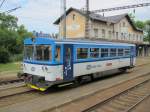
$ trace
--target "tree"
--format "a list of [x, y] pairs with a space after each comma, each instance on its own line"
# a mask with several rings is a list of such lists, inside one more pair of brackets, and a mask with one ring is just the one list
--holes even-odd
[[146, 38], [149, 43], [150, 43], [150, 27], [147, 31], [147, 35]]
[[24, 26], [25, 25], [22, 25], [18, 27], [17, 32], [19, 36], [19, 38], [17, 38], [17, 45], [21, 47], [18, 48], [20, 48], [20, 52], [24, 51], [23, 50], [23, 40], [28, 37], [32, 37], [32, 33], [27, 31]]
[[133, 23], [134, 25], [135, 23], [135, 15], [134, 15], [131, 13], [128, 14]]
[[146, 33], [145, 40], [149, 42], [150, 44], [150, 20], [147, 20], [145, 23], [145, 29]]
[[17, 18], [11, 15], [7, 15], [3, 13], [0, 13], [0, 63], [5, 63], [9, 61], [10, 61], [10, 57], [12, 57], [16, 55], [22, 54], [23, 48], [23, 42], [24, 38], [28, 37], [32, 35], [32, 33], [28, 32], [23, 25], [19, 26], [18, 27], [18, 23], [17, 25], [18, 20]]
[[145, 22], [146, 25], [150, 25], [150, 20], [148, 20], [146, 21]]
[[129, 17], [130, 17], [132, 21], [135, 26], [136, 27], [143, 30], [144, 32], [145, 38], [144, 36], [144, 41], [148, 41], [150, 44], [150, 20], [144, 21], [137, 20], [136, 22], [135, 17], [131, 12], [129, 15]]
[[7, 15], [4, 13], [0, 13], [0, 28], [2, 29], [6, 29], [13, 30], [17, 29], [17, 28], [18, 24], [17, 26], [18, 19], [15, 17], [11, 15]]
[[129, 16], [135, 26], [136, 27], [140, 29], [144, 29], [145, 25], [144, 21], [136, 20], [135, 21], [135, 16], [131, 13], [130, 12]]
[[139, 20], [135, 21], [135, 26], [138, 28], [143, 30], [145, 26], [145, 23], [142, 21]]
[[10, 55], [8, 51], [6, 50], [8, 49], [2, 48], [0, 46], [0, 63], [6, 63], [10, 61], [9, 58], [10, 60]]

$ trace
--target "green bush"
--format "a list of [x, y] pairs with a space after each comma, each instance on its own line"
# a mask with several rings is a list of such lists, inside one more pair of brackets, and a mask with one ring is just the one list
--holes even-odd
[[5, 49], [4, 48], [0, 48], [0, 63], [6, 63], [10, 61], [10, 56], [9, 52]]
[[14, 62], [18, 61], [22, 61], [23, 59], [23, 54], [16, 54], [10, 57], [10, 61]]

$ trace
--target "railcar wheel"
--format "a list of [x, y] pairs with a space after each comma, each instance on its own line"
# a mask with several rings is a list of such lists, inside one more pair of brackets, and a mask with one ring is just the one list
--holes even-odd
[[74, 79], [76, 80], [73, 81], [74, 85], [73, 83], [74, 87], [75, 87], [79, 86], [82, 82], [82, 77], [78, 77]]
[[127, 72], [127, 68], [121, 68], [119, 69], [121, 73], [123, 73]]

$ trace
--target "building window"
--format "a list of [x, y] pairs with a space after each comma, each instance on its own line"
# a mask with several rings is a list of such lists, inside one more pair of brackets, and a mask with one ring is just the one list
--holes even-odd
[[123, 27], [127, 26], [126, 25], [124, 21], [123, 23]]
[[74, 21], [75, 19], [75, 15], [74, 13], [72, 17], [73, 19]]
[[97, 39], [98, 35], [98, 29], [95, 28], [94, 31], [94, 37], [96, 37]]
[[123, 41], [124, 36], [122, 32], [121, 34], [121, 38]]
[[99, 58], [99, 48], [90, 48], [90, 57], [93, 58]]
[[135, 41], [135, 34], [133, 34], [133, 41]]
[[129, 40], [131, 40], [131, 34], [129, 34]]
[[124, 33], [123, 36], [124, 36], [124, 40], [126, 40], [126, 33]]
[[109, 38], [111, 38], [111, 31], [108, 31]]
[[143, 41], [143, 36], [142, 37], [141, 35], [140, 40]]
[[116, 38], [118, 41], [118, 32], [116, 32]]
[[105, 38], [105, 31], [106, 30], [102, 29], [102, 38]]
[[88, 58], [88, 48], [77, 48], [77, 59], [84, 59]]
[[136, 41], [139, 41], [138, 34], [136, 37]]

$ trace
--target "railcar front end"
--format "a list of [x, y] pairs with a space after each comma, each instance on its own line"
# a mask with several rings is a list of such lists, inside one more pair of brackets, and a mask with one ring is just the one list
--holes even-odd
[[26, 83], [26, 84], [32, 88], [44, 91], [49, 87], [56, 83], [60, 82], [63, 78], [63, 68], [61, 58], [62, 53], [61, 48], [62, 50], [62, 45], [56, 45], [54, 41], [49, 39], [46, 39], [37, 38], [33, 39], [26, 39], [24, 42], [24, 53], [23, 68], [23, 72], [22, 76], [23, 76]]

